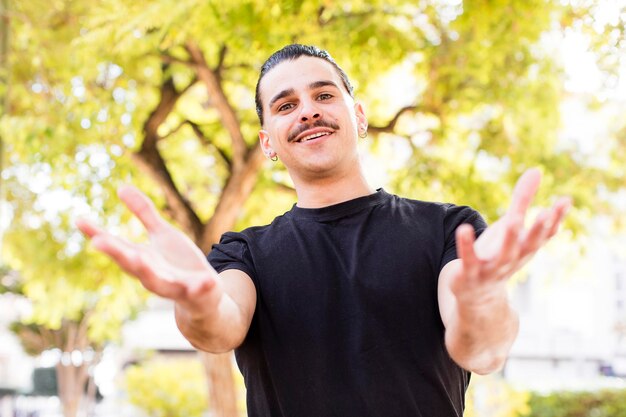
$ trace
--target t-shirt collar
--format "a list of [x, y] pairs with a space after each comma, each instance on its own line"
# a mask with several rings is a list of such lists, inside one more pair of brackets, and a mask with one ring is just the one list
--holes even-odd
[[391, 194], [389, 194], [382, 188], [378, 188], [375, 193], [325, 207], [317, 208], [303, 208], [299, 207], [295, 204], [287, 214], [294, 218], [315, 220], [320, 221], [329, 221], [350, 215], [366, 208], [377, 205], [391, 198]]

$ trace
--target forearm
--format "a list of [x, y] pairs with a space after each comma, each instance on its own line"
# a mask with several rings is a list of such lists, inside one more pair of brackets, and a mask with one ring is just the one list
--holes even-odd
[[518, 315], [511, 307], [504, 289], [501, 293], [480, 302], [474, 300], [470, 303], [455, 298], [446, 328], [445, 339], [446, 347], [451, 357], [463, 368], [479, 374], [485, 374], [499, 370], [503, 366], [512, 345], [517, 335], [519, 326]]

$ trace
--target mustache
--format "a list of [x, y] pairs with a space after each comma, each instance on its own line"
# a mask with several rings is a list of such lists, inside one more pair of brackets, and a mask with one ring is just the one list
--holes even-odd
[[340, 127], [335, 123], [331, 121], [327, 121], [320, 119], [311, 124], [307, 125], [302, 125], [298, 127], [292, 132], [291, 132], [287, 138], [288, 142], [291, 142], [302, 133], [307, 130], [316, 127], [325, 127], [330, 128], [334, 130], [340, 130]]

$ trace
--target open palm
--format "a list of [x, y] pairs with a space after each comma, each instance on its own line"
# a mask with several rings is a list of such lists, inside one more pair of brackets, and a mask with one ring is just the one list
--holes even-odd
[[469, 225], [462, 225], [456, 230], [457, 247], [462, 263], [462, 267], [452, 286], [453, 291], [458, 294], [490, 286], [495, 283], [501, 283], [522, 267], [546, 242], [555, 235], [562, 220], [571, 203], [568, 197], [559, 198], [550, 209], [545, 209], [539, 213], [536, 219], [528, 228], [523, 227], [526, 214], [539, 186], [541, 174], [536, 168], [525, 172], [518, 181], [514, 190], [511, 204], [506, 214], [483, 232], [479, 238], [475, 240], [473, 228]]
[[183, 302], [200, 302], [199, 295], [208, 294], [215, 284], [216, 273], [209, 264], [201, 251], [187, 236], [160, 217], [151, 201], [143, 193], [131, 186], [123, 186], [118, 193], [120, 198], [145, 226], [150, 239], [147, 244], [138, 244], [113, 235], [90, 222], [82, 219], [76, 222], [79, 229], [92, 240], [94, 247], [110, 256], [120, 267], [130, 274], [136, 276], [146, 288], [160, 296]]

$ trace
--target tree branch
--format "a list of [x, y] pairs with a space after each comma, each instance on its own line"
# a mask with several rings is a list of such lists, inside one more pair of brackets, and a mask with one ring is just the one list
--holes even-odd
[[157, 143], [160, 139], [158, 128], [172, 111], [180, 95], [188, 89], [189, 85], [181, 92], [177, 92], [172, 79], [168, 77], [161, 86], [161, 99], [144, 124], [144, 139], [140, 148], [134, 155], [143, 168], [154, 178], [164, 192], [167, 203], [170, 208], [170, 212], [175, 222], [190, 236], [197, 238], [201, 235], [203, 226], [201, 221], [188, 201], [177, 188], [169, 171], [157, 147]]
[[88, 333], [89, 323], [90, 318], [93, 314], [93, 310], [88, 310], [81, 319], [78, 324], [78, 330], [76, 336], [76, 344], [83, 353], [87, 347], [89, 343]]
[[179, 63], [188, 66], [193, 66], [193, 63], [189, 61], [166, 54], [161, 54], [160, 57], [163, 62], [167, 64], [175, 63]]
[[287, 192], [294, 195], [296, 194], [296, 189], [281, 182], [273, 181], [274, 185], [279, 189], [283, 191]]
[[144, 123], [143, 129], [146, 136], [144, 139], [144, 143], [155, 145], [159, 138], [157, 131], [159, 126], [162, 124], [173, 109], [180, 95], [176, 90], [172, 78], [166, 78], [160, 88], [160, 101]]
[[322, 28], [336, 20], [341, 19], [348, 19], [361, 18], [366, 17], [372, 15], [378, 11], [377, 9], [373, 8], [367, 10], [355, 12], [346, 12], [341, 14], [333, 15], [324, 20], [323, 15], [325, 10], [325, 6], [321, 6], [317, 12], [317, 21], [318, 25]]
[[208, 138], [204, 134], [198, 125], [191, 121], [187, 120], [183, 123], [189, 124], [192, 127], [193, 131], [198, 139], [200, 140], [202, 144], [206, 145], [210, 145], [216, 150], [223, 160], [227, 165], [230, 171], [232, 167], [232, 162], [230, 158], [224, 151], [224, 150], [219, 147]]
[[406, 106], [400, 109], [386, 125], [382, 126], [374, 126], [372, 125], [368, 126], [368, 131], [373, 134], [384, 133], [392, 133], [399, 119], [405, 112], [414, 111], [418, 109], [418, 105], [412, 105], [410, 106]]
[[222, 70], [241, 69], [253, 69], [255, 68], [251, 65], [246, 63], [237, 63], [239, 64], [225, 65], [222, 66]]
[[218, 63], [215, 71], [217, 76], [220, 83], [221, 85], [221, 77], [222, 71], [224, 67], [224, 62], [227, 51], [227, 45], [223, 44], [219, 52]]
[[263, 153], [260, 148], [260, 143], [257, 141], [246, 153], [245, 159], [240, 169], [230, 171], [230, 175], [223, 189], [213, 215], [205, 227], [200, 247], [207, 252], [210, 249], [212, 244], [218, 242], [222, 233], [232, 228], [235, 223], [237, 218], [244, 203], [252, 191], [257, 181], [258, 174], [265, 160]]
[[178, 126], [171, 130], [166, 134], [163, 136], [159, 137], [159, 140], [162, 140], [167, 138], [177, 133], [183, 127], [190, 121], [186, 120], [182, 122], [178, 125]]
[[77, 342], [78, 324], [70, 320], [64, 319], [62, 324], [61, 329], [66, 328], [67, 334], [65, 344], [62, 349], [63, 352], [73, 352], [77, 348], [76, 343]]
[[191, 41], [186, 43], [185, 47], [189, 54], [196, 70], [199, 79], [203, 82], [212, 101], [219, 114], [223, 125], [229, 134], [232, 143], [233, 151], [233, 165], [235, 169], [239, 169], [244, 162], [248, 148], [240, 128], [240, 123], [234, 109], [228, 101], [221, 84], [217, 73], [209, 67], [205, 60], [204, 55], [198, 45]]

